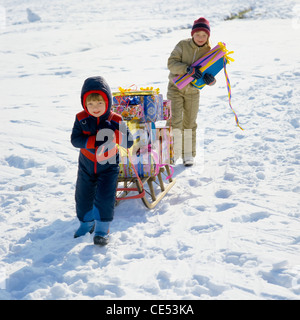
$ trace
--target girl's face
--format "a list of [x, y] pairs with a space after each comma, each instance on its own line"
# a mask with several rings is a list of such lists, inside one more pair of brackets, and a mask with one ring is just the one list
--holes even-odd
[[198, 31], [193, 34], [193, 39], [196, 44], [196, 45], [200, 46], [204, 45], [207, 41], [208, 40], [208, 36], [206, 32], [202, 31]]
[[97, 118], [104, 114], [106, 109], [106, 105], [104, 101], [100, 101], [92, 100], [88, 102], [87, 102], [86, 106], [89, 113], [93, 116]]

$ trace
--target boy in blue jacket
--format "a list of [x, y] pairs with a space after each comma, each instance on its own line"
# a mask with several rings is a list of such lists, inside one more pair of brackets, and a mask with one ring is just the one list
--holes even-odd
[[112, 99], [110, 88], [106, 82], [101, 76], [87, 78], [83, 85], [81, 93], [81, 103], [84, 110], [78, 113], [76, 117], [71, 136], [71, 142], [73, 146], [80, 149], [78, 168], [78, 172], [75, 195], [76, 209], [77, 216], [80, 222], [80, 226], [73, 236], [76, 238], [85, 235], [86, 233], [95, 231], [94, 244], [101, 245], [106, 245], [108, 242], [109, 228], [110, 223], [113, 219], [117, 181], [119, 173], [119, 156], [117, 144], [126, 148], [130, 148], [133, 144], [133, 138], [129, 130], [121, 116], [111, 111]]

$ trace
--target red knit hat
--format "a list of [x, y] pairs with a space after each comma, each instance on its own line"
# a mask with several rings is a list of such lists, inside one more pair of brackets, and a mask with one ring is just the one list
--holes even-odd
[[194, 33], [199, 31], [203, 31], [206, 32], [210, 37], [210, 28], [209, 21], [203, 17], [198, 18], [200, 19], [195, 20], [192, 28], [191, 35], [193, 36]]

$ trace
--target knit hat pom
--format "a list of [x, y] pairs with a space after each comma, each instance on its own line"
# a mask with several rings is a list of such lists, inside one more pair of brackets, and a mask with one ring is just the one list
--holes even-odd
[[203, 31], [207, 33], [208, 36], [210, 36], [210, 28], [209, 21], [203, 17], [198, 18], [200, 19], [195, 20], [192, 29], [191, 34], [193, 37], [194, 33], [195, 33], [199, 31]]

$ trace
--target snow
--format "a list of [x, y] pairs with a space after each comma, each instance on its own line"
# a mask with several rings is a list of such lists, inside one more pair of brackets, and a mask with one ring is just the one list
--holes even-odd
[[29, 22], [36, 22], [41, 20], [41, 19], [38, 15], [33, 12], [28, 8], [27, 9], [27, 18]]
[[[0, 98], [1, 108], [0, 151], [0, 299], [52, 299], [293, 299], [300, 299], [300, 214], [299, 147], [300, 63], [299, 54], [300, 6], [296, 1], [213, 0], [200, 2], [191, 0], [166, 2], [121, 0], [109, 1], [75, 1], [0, 0]], [[216, 86], [202, 90], [198, 118], [198, 153], [196, 166], [185, 168], [180, 164], [174, 167], [177, 183], [155, 209], [149, 210], [138, 200], [124, 201], [116, 208], [109, 245], [102, 248], [94, 246], [91, 234], [74, 240], [73, 234], [78, 226], [74, 203], [74, 184], [76, 180], [78, 151], [70, 143], [70, 133], [77, 112], [81, 110], [79, 95], [84, 78], [95, 75], [104, 75], [113, 90], [131, 85], [159, 87], [166, 96], [168, 71], [165, 63], [171, 51], [179, 40], [189, 37], [191, 25], [200, 16], [206, 16], [211, 22], [213, 46], [220, 41], [225, 42], [235, 61], [227, 67], [232, 87], [232, 105], [238, 116], [244, 132], [235, 125], [234, 116], [229, 107], [224, 74], [218, 75]], [[250, 8], [242, 20], [225, 20], [228, 16]], [[41, 19], [32, 23], [28, 21], [27, 8]]]

